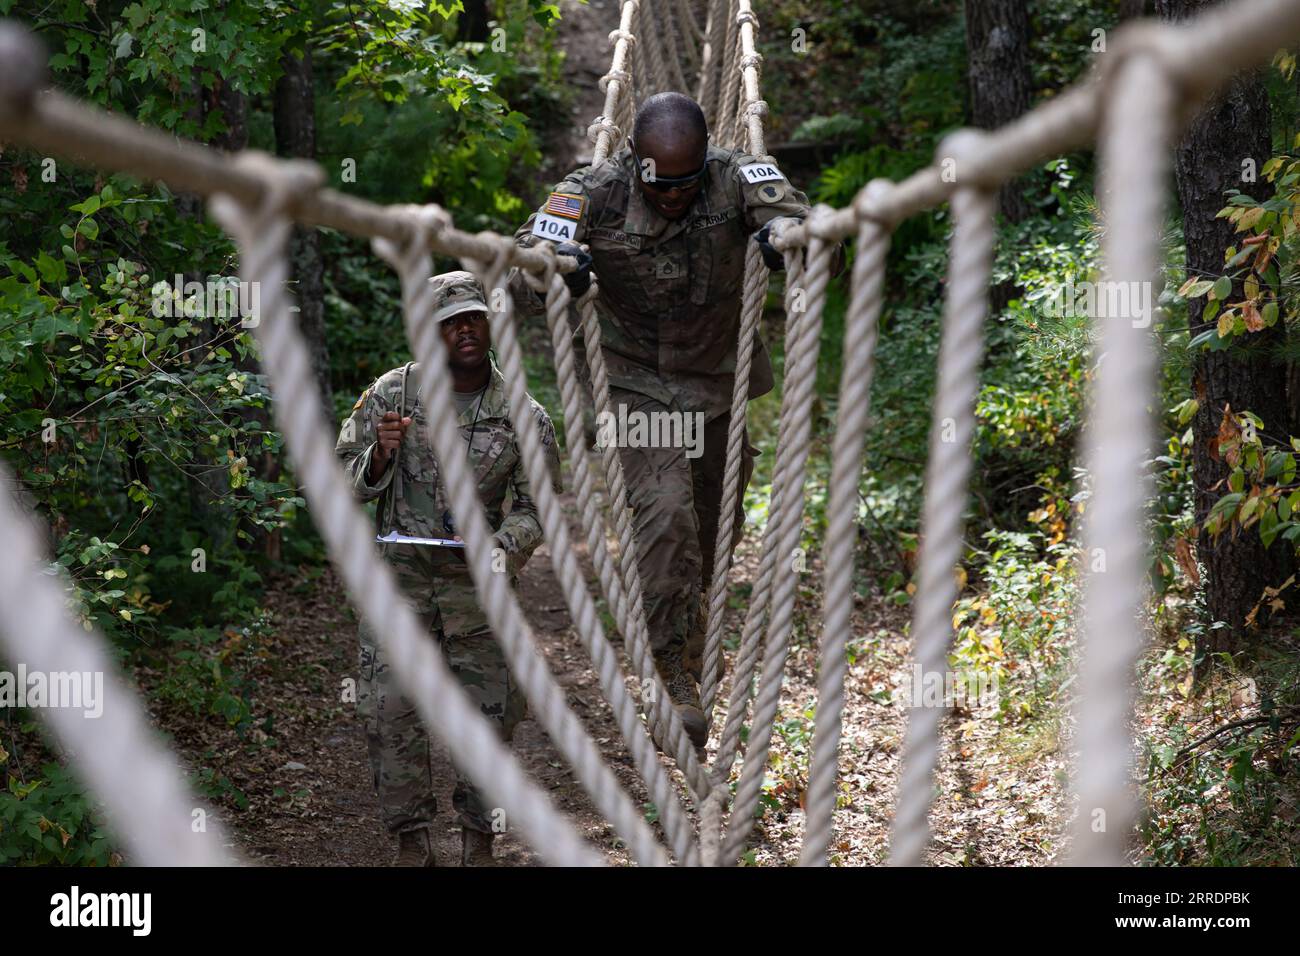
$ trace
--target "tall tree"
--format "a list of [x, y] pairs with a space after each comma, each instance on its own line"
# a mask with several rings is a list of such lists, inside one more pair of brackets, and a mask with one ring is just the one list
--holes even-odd
[[[1189, 275], [1216, 276], [1225, 272], [1225, 250], [1240, 241], [1229, 221], [1215, 217], [1226, 204], [1225, 191], [1234, 187], [1262, 201], [1272, 194], [1271, 184], [1251, 172], [1261, 168], [1271, 155], [1271, 112], [1266, 88], [1259, 72], [1238, 76], [1192, 124], [1176, 151], [1175, 164]], [[1263, 419], [1263, 441], [1287, 444], [1289, 424], [1286, 361], [1279, 356], [1286, 334], [1282, 323], [1250, 335], [1243, 345], [1220, 351], [1199, 351], [1194, 358], [1191, 387], [1200, 404], [1193, 421], [1195, 509], [1198, 526], [1202, 527], [1213, 503], [1225, 492], [1220, 484], [1230, 474], [1227, 464], [1219, 458], [1218, 447], [1226, 409], [1235, 415], [1249, 410]], [[1288, 545], [1280, 540], [1265, 550], [1257, 533], [1221, 534], [1216, 541], [1202, 530], [1198, 542], [1199, 557], [1206, 570], [1205, 587], [1209, 616], [1230, 626], [1208, 632], [1201, 640], [1197, 651], [1231, 650], [1248, 614], [1266, 586], [1279, 584], [1294, 565]], [[1216, 4], [1217, 0], [1155, 0], [1158, 13], [1167, 20], [1182, 20]], [[1210, 327], [1202, 318], [1207, 299], [1199, 297], [1188, 302], [1190, 331], [1193, 337]], [[1228, 299], [1238, 302], [1245, 295], [1239, 282]]]
[[[334, 413], [329, 372], [329, 359], [324, 316], [324, 269], [317, 230], [295, 227], [291, 244], [291, 269], [299, 312], [299, 328], [309, 345], [323, 407], [327, 416], [332, 419]], [[292, 49], [286, 49], [281, 59], [282, 75], [275, 85], [273, 120], [277, 153], [283, 156], [312, 160], [316, 158], [315, 106], [311, 49], [304, 44], [300, 54]]]
[[[984, 129], [995, 129], [1017, 118], [1029, 109], [1032, 83], [1029, 62], [1030, 23], [1027, 8], [1023, 0], [966, 0], [964, 5], [972, 125]], [[1012, 182], [1002, 188], [999, 201], [1001, 213], [1014, 223], [1023, 220], [1030, 212], [1020, 183]]]

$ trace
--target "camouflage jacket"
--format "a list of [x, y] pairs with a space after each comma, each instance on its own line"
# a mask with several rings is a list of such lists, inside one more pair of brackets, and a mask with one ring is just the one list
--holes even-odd
[[[413, 419], [400, 448], [398, 468], [391, 463], [375, 484], [368, 482], [368, 469], [376, 446], [377, 426], [386, 412], [397, 410], [402, 384], [402, 367], [388, 372], [363, 392], [341, 429], [335, 452], [343, 461], [356, 495], [363, 501], [380, 498], [377, 515], [381, 533], [394, 530], [407, 535], [425, 537], [450, 537], [455, 527], [434, 454], [424, 443], [425, 410], [418, 394], [418, 364], [412, 364], [407, 382], [405, 414]], [[468, 454], [489, 521], [495, 528], [496, 545], [504, 549], [510, 574], [517, 573], [542, 539], [542, 531], [520, 454], [503, 377], [494, 364], [486, 393], [459, 417], [460, 430], [467, 443]], [[544, 408], [529, 396], [529, 410], [542, 439], [554, 488], [561, 489], [559, 454], [553, 425]], [[421, 545], [438, 574], [461, 575], [467, 570], [461, 551]], [[393, 498], [392, 527], [386, 525], [390, 494]]]
[[[544, 205], [515, 234], [516, 243], [529, 247], [540, 239], [532, 233], [541, 216], [555, 222], [561, 233], [553, 238], [588, 244], [599, 284], [597, 308], [610, 383], [688, 411], [704, 411], [710, 420], [730, 410], [746, 254], [753, 232], [778, 217], [802, 219], [811, 211], [806, 195], [789, 184], [773, 163], [733, 150], [708, 147], [703, 185], [682, 220], [668, 221], [645, 202], [636, 181], [639, 171], [627, 145], [600, 165], [577, 169], [554, 187], [553, 192], [580, 202], [565, 201], [576, 222], [544, 216], [552, 204]], [[758, 338], [748, 396], [755, 398], [774, 387], [770, 358]], [[511, 290], [523, 311], [539, 311], [544, 301], [515, 274]]]

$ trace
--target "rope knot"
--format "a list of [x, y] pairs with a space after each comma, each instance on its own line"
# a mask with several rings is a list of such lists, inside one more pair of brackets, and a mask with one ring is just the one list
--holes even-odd
[[981, 162], [984, 143], [989, 139], [987, 132], [973, 128], [963, 128], [950, 133], [941, 140], [936, 150], [935, 160], [942, 181], [955, 183], [960, 186], [996, 189], [1001, 185], [1000, 170], [988, 168], [990, 164]]
[[870, 220], [890, 229], [895, 223], [887, 208], [887, 203], [894, 191], [895, 185], [890, 179], [878, 178], [870, 181], [861, 189], [852, 202], [852, 210], [859, 221]]
[[740, 64], [741, 71], [751, 68], [757, 69], [764, 59], [762, 54], [757, 52], [745, 54], [741, 57]]
[[757, 17], [753, 11], [747, 10], [738, 13], [735, 21], [738, 26], [749, 23], [756, 32], [759, 28], [759, 22]]
[[1197, 67], [1193, 64], [1189, 65], [1174, 28], [1147, 20], [1139, 20], [1126, 25], [1118, 31], [1107, 53], [1094, 58], [1092, 70], [1100, 90], [1099, 100], [1102, 110], [1108, 109], [1113, 102], [1112, 90], [1117, 76], [1136, 57], [1146, 57], [1156, 65], [1165, 78], [1174, 88], [1174, 99], [1184, 110], [1197, 101]]
[[812, 209], [809, 215], [805, 220], [807, 234], [826, 243], [834, 243], [838, 241], [838, 237], [832, 227], [835, 217], [836, 210], [825, 203], [817, 203]]
[[630, 78], [630, 73], [624, 70], [616, 69], [612, 69], [598, 80], [598, 87], [601, 92], [606, 92], [608, 86], [611, 81], [616, 81], [622, 84], [626, 87]]
[[619, 27], [609, 32], [607, 39], [610, 45], [615, 45], [618, 40], [623, 40], [633, 46], [637, 43], [637, 38], [632, 32], [623, 30]]
[[769, 111], [769, 105], [764, 99], [756, 99], [745, 104], [744, 111], [744, 116], [756, 116], [763, 117], [768, 115]]
[[234, 167], [259, 178], [262, 186], [258, 199], [253, 203], [242, 201], [226, 193], [216, 193], [210, 199], [209, 208], [214, 218], [242, 246], [258, 245], [264, 242], [276, 243], [281, 232], [286, 236], [291, 222], [285, 211], [303, 197], [321, 187], [325, 179], [323, 169], [308, 160], [282, 160], [260, 151], [243, 151], [232, 159]]
[[602, 133], [607, 134], [611, 139], [616, 140], [621, 137], [621, 128], [608, 120], [605, 116], [601, 115], [596, 118], [586, 131], [589, 142], [596, 143]]
[[462, 257], [462, 262], [466, 269], [481, 276], [483, 282], [485, 295], [490, 296], [495, 289], [501, 286], [502, 278], [505, 274], [518, 247], [512, 237], [502, 236], [487, 229], [476, 234], [475, 239], [491, 247], [490, 259], [483, 263], [472, 257]]

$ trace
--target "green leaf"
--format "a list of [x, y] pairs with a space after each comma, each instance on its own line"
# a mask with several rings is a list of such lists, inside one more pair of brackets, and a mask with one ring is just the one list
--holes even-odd
[[1209, 294], [1212, 300], [1221, 300], [1225, 299], [1230, 295], [1232, 287], [1232, 280], [1227, 276], [1222, 276], [1214, 282]]
[[36, 266], [44, 283], [60, 286], [67, 281], [68, 273], [66, 263], [50, 256], [42, 249], [38, 254], [36, 260]]

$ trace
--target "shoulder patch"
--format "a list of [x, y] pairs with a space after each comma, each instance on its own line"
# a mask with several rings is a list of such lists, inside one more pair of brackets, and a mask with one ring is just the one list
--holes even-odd
[[354, 411], [362, 406], [370, 392], [370, 388], [366, 388], [353, 406]]
[[543, 209], [544, 213], [576, 221], [580, 219], [585, 205], [585, 197], [559, 192], [554, 192], [549, 195]]
[[756, 191], [757, 197], [761, 202], [768, 203], [774, 203], [778, 202], [784, 198], [787, 191], [787, 187], [785, 181], [764, 182]]
[[773, 163], [753, 162], [738, 168], [746, 183], [751, 184], [770, 181], [781, 181], [786, 178]]

